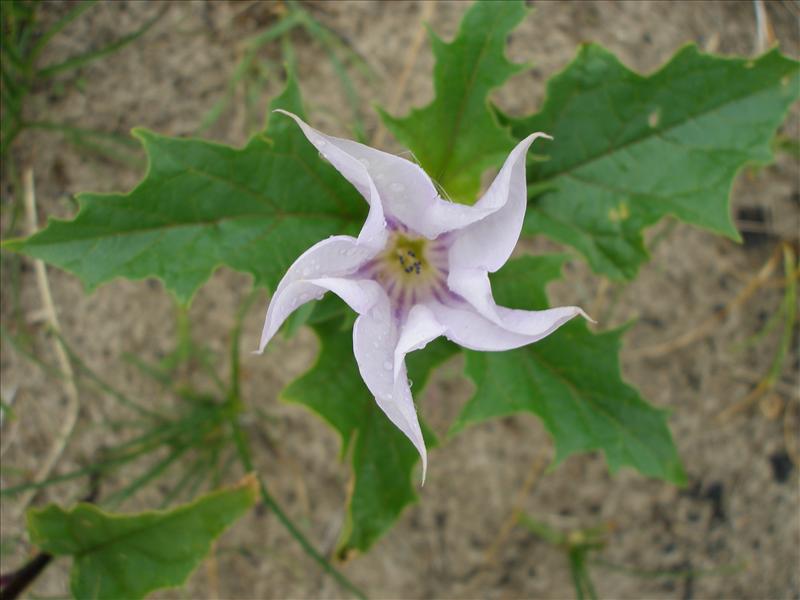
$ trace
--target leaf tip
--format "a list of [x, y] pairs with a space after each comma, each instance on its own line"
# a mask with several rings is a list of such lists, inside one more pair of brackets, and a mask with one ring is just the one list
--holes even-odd
[[668, 476], [669, 480], [675, 485], [679, 487], [683, 488], [687, 487], [688, 483], [688, 478], [681, 462], [678, 460], [672, 467]]
[[143, 143], [145, 143], [149, 138], [153, 136], [153, 132], [143, 127], [135, 127], [130, 130], [131, 136]]

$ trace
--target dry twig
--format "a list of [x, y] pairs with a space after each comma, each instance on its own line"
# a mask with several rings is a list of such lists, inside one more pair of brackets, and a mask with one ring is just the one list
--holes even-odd
[[[422, 9], [419, 26], [409, 47], [403, 69], [397, 81], [397, 85], [391, 100], [388, 106], [388, 111], [391, 115], [397, 112], [410, 76], [416, 61], [417, 56], [424, 40], [425, 33], [426, 29], [425, 24], [432, 20], [436, 6], [436, 2], [431, 1], [421, 2]], [[372, 141], [371, 146], [380, 148], [386, 135], [386, 129], [380, 120], [379, 124]]]
[[771, 367], [765, 376], [761, 377], [755, 388], [748, 393], [746, 397], [723, 410], [717, 417], [718, 422], [722, 423], [748, 408], [763, 396], [774, 389], [779, 378], [786, 355], [790, 349], [796, 318], [796, 304], [795, 255], [791, 245], [785, 243], [777, 246], [784, 260], [785, 277], [787, 281], [786, 294], [784, 299], [782, 311], [786, 311], [786, 321], [780, 344]]
[[[523, 507], [525, 503], [549, 462], [549, 446], [534, 457], [523, 485], [518, 490], [511, 510], [499, 529], [497, 534], [487, 548], [484, 554], [483, 561], [475, 578], [470, 585], [470, 590], [477, 590], [484, 582], [491, 569], [496, 563], [498, 554], [524, 513]], [[480, 594], [468, 594], [468, 596], [473, 595], [477, 597]]]
[[748, 300], [757, 290], [765, 285], [781, 260], [781, 246], [778, 246], [770, 258], [735, 298], [720, 310], [711, 315], [702, 323], [674, 339], [658, 344], [637, 349], [635, 354], [647, 358], [658, 358], [685, 347], [706, 337], [713, 332], [714, 328], [728, 316], [734, 309]]
[[756, 33], [755, 50], [757, 54], [762, 54], [770, 47], [775, 44], [776, 40], [775, 34], [765, 7], [763, 0], [754, 0], [754, 7], [756, 19]]
[[[80, 406], [79, 398], [72, 367], [66, 352], [60, 342], [61, 330], [49, 285], [45, 264], [37, 259], [34, 263], [37, 282], [43, 307], [47, 317], [47, 323], [53, 334], [53, 346], [61, 372], [64, 374], [64, 384], [67, 397], [67, 403], [60, 430], [43, 460], [34, 478], [34, 482], [40, 483], [47, 478], [63, 453], [76, 424]], [[29, 166], [23, 173], [23, 188], [28, 230], [29, 235], [35, 233], [38, 228], [35, 199], [33, 171]], [[18, 516], [22, 515], [37, 492], [34, 488], [22, 495], [16, 508]]]
[[[4, 417], [6, 411], [0, 411], [0, 428], [6, 426], [6, 430], [3, 434], [0, 443], [0, 458], [4, 454], [15, 440], [19, 424], [20, 419], [10, 419], [7, 426]], [[3, 391], [1, 395], [9, 410], [11, 409], [16, 398], [19, 387], [15, 385], [9, 391]]]
[[494, 565], [496, 561], [496, 555], [516, 525], [523, 511], [523, 507], [525, 502], [539, 478], [549, 462], [549, 449], [546, 449], [535, 457], [531, 465], [525, 481], [517, 493], [512, 510], [500, 528], [494, 539], [484, 554], [484, 563], [488, 566]]
[[205, 562], [208, 596], [212, 598], [217, 598], [221, 597], [219, 591], [219, 572], [217, 554], [217, 545], [215, 541], [212, 545], [211, 550]]

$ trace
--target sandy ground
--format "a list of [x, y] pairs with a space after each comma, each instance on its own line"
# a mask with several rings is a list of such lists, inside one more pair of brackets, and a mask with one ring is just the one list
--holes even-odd
[[[731, 301], [769, 258], [779, 240], [797, 236], [800, 191], [797, 163], [784, 154], [773, 167], [740, 175], [733, 189], [734, 210], [763, 211], [766, 231], [741, 246], [680, 224], [659, 225], [651, 234], [663, 234], [639, 280], [624, 288], [606, 288], [577, 260], [568, 267], [566, 280], [551, 287], [554, 300], [587, 305], [611, 327], [636, 319], [623, 352], [624, 374], [649, 400], [672, 411], [670, 424], [691, 484], [682, 490], [626, 470], [611, 478], [601, 455], [576, 456], [523, 491], [528, 474], [552, 454], [552, 444], [535, 417], [522, 416], [485, 423], [436, 450], [420, 503], [405, 511], [395, 528], [369, 552], [340, 566], [374, 598], [569, 598], [574, 596], [564, 553], [519, 527], [498, 536], [515, 506], [559, 529], [608, 525], [608, 544], [597, 557], [638, 571], [635, 575], [597, 566], [592, 572], [600, 596], [610, 598], [800, 598], [800, 524], [797, 471], [787, 455], [787, 443], [798, 447], [797, 344], [771, 399], [720, 426], [715, 417], [747, 394], [769, 367], [778, 334], [769, 335], [760, 347], [737, 348], [775, 313], [782, 297], [778, 286], [765, 286], [703, 338], [677, 351], [643, 359], [636, 350], [674, 339]], [[139, 125], [170, 135], [190, 135], [222, 94], [242, 52], [241, 40], [275, 21], [275, 4], [175, 2], [148, 35], [126, 49], [36, 92], [27, 110], [46, 118], [120, 133]], [[756, 24], [751, 2], [542, 3], [513, 35], [509, 52], [513, 60], [533, 62], [534, 71], [514, 78], [495, 98], [508, 111], [527, 114], [540, 104], [546, 79], [569, 62], [579, 41], [599, 41], [636, 70], [651, 71], [689, 40], [720, 53], [755, 54]], [[254, 420], [251, 429], [259, 467], [276, 496], [319, 548], [331, 551], [341, 526], [348, 468], [334, 460], [339, 444], [333, 432], [304, 410], [275, 401], [281, 387], [309, 367], [315, 352], [314, 338], [305, 330], [267, 357], [244, 357], [246, 401], [270, 415], [269, 423]], [[116, 281], [87, 296], [74, 276], [50, 268], [50, 281], [65, 337], [90, 367], [133, 397], [152, 401], [159, 389], [121, 359], [126, 351], [154, 361], [171, 350], [176, 327], [172, 302], [157, 283]], [[158, 595], [185, 598], [336, 598], [344, 595], [331, 579], [323, 576], [270, 514], [256, 510], [220, 539], [212, 559], [192, 576], [185, 589]], [[468, 4], [440, 3], [428, 10], [419, 2], [312, 2], [306, 6], [317, 18], [341, 34], [378, 74], [360, 83], [368, 133], [375, 137], [379, 125], [369, 103], [389, 104], [397, 93], [396, 82], [426, 10], [434, 30], [449, 39]], [[60, 425], [65, 399], [64, 388], [4, 342], [2, 348], [2, 397], [13, 393], [17, 420], [2, 425], [3, 487], [28, 478]], [[67, 217], [75, 212], [70, 196], [80, 191], [127, 191], [142, 173], [76, 150], [54, 134], [27, 131], [14, 146], [14, 161], [34, 164], [40, 215]], [[300, 33], [293, 37], [301, 83], [312, 123], [333, 134], [348, 135], [348, 104], [319, 45]], [[236, 309], [249, 290], [249, 278], [223, 269], [199, 292], [190, 313], [194, 336], [223, 361]], [[54, 41], [45, 62], [103, 44], [160, 10], [153, 3], [117, 2], [95, 6]], [[112, 399], [83, 384], [83, 408], [76, 435], [56, 470], [61, 473], [91, 462], [103, 446], [119, 440], [106, 424], [123, 414]], [[24, 262], [19, 290], [26, 322], [13, 319], [14, 290], [9, 269], [3, 271], [2, 314], [5, 327], [30, 332], [39, 358], [54, 365], [52, 343], [38, 318], [41, 303], [30, 263]], [[471, 390], [457, 361], [446, 364], [420, 399], [423, 413], [437, 432], [444, 433]], [[282, 81], [275, 68], [249, 114], [240, 93], [207, 137], [240, 145]], [[2, 572], [18, 567], [29, 552], [14, 499], [2, 498]], [[399, 102], [400, 112], [430, 99], [432, 58], [426, 41]], [[799, 56], [796, 10], [785, 3], [768, 3], [768, 11], [784, 52]], [[64, 597], [67, 589], [68, 561], [57, 561], [33, 588], [30, 597]], [[243, 349], [256, 346], [266, 295], [246, 315]], [[79, 485], [63, 485], [36, 496], [35, 504], [72, 501], [85, 490]], [[123, 505], [127, 510], [158, 506], [165, 486], [156, 484]], [[53, 21], [65, 11], [65, 3], [45, 4], [42, 19]], [[12, 183], [2, 180], [5, 229]], [[268, 46], [262, 57], [280, 62], [280, 47]], [[681, 573], [656, 578], [644, 572], [672, 570]], [[137, 475], [133, 469], [116, 477], [118, 485]], [[785, 126], [797, 136], [797, 114]], [[402, 150], [387, 136], [384, 147]]]

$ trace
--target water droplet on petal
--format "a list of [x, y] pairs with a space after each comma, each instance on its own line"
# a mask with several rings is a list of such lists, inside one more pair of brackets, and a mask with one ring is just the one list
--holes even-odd
[[313, 143], [319, 147], [323, 147], [327, 145], [327, 141], [323, 138], [321, 137], [318, 137], [314, 138]]
[[309, 275], [311, 271], [310, 270], [307, 266], [306, 268], [303, 268], [302, 273], [303, 276], [306, 277]]
[[392, 397], [393, 397], [391, 393], [387, 393], [386, 396], [387, 399], [392, 399]]
[[406, 186], [402, 183], [398, 182], [392, 182], [389, 187], [391, 191], [399, 193], [404, 191]]
[[389, 361], [385, 361], [383, 364], [384, 369], [388, 371], [391, 371], [393, 368], [393, 366], [391, 362]]
[[363, 166], [368, 168], [370, 165], [370, 163], [368, 159], [364, 158], [358, 158], [359, 161]]
[[380, 345], [379, 341], [375, 340], [377, 341], [373, 341], [373, 347], [377, 349], [378, 347], [379, 349]]

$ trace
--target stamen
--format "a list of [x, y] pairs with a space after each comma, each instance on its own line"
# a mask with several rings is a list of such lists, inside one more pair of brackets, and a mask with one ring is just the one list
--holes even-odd
[[402, 319], [412, 306], [430, 297], [446, 298], [446, 277], [448, 244], [438, 240], [430, 240], [412, 233], [401, 223], [393, 223], [394, 227], [391, 232], [385, 251], [375, 259], [375, 265], [372, 278], [382, 285], [388, 296], [394, 312]]

